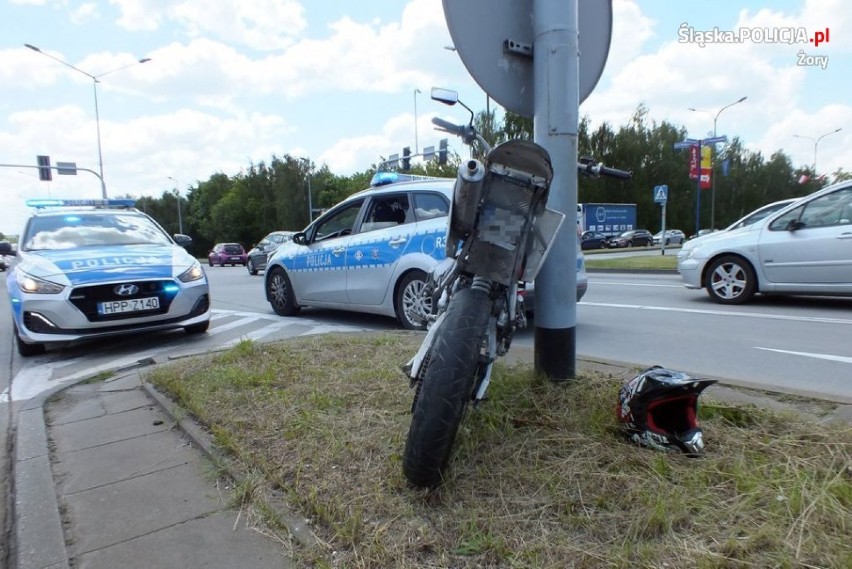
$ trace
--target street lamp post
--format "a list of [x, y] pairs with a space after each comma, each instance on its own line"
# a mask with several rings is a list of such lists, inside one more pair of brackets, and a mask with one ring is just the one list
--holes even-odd
[[418, 137], [418, 130], [417, 121], [418, 117], [417, 108], [417, 95], [422, 92], [416, 87], [413, 92], [414, 104], [414, 116], [415, 138], [415, 155], [419, 154]]
[[175, 195], [177, 199], [177, 207], [179, 226], [179, 233], [183, 235], [182, 218], [181, 206], [180, 183], [174, 177], [168, 176], [168, 180], [169, 179], [175, 182], [176, 186], [175, 191]]
[[[711, 221], [710, 228], [715, 229], [715, 180], [716, 182], [715, 165], [716, 151], [714, 142], [711, 157]], [[710, 111], [690, 107], [689, 110], [695, 112], [705, 112], [713, 116], [713, 138], [717, 138], [717, 121], [719, 116], [724, 110], [742, 102], [746, 100], [747, 96], [740, 97], [740, 99], [721, 108], [714, 114]], [[700, 177], [700, 166], [699, 168], [699, 179]], [[699, 164], [701, 157], [699, 156]]]
[[102, 155], [101, 136], [99, 122], [99, 113], [97, 91], [97, 85], [101, 77], [127, 68], [137, 64], [142, 64], [152, 60], [149, 58], [144, 58], [140, 59], [135, 62], [97, 75], [93, 75], [70, 64], [65, 61], [50, 54], [31, 44], [23, 44], [28, 48], [36, 52], [46, 56], [76, 71], [85, 75], [93, 80], [94, 103], [96, 122], [98, 153], [98, 159], [100, 176], [102, 188], [102, 198], [107, 199], [107, 193], [103, 173], [103, 162]]
[[818, 145], [821, 139], [827, 136], [838, 132], [842, 130], [842, 128], [838, 128], [834, 130], [823, 134], [815, 139], [811, 137], [802, 135], [794, 134], [793, 136], [798, 138], [802, 138], [810, 140], [814, 143], [814, 150], [813, 169], [815, 177], [817, 174], [816, 166], [817, 164], [817, 151]]

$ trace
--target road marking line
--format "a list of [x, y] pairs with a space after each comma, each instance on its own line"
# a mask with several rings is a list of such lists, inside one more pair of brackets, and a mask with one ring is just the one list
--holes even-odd
[[211, 329], [207, 331], [207, 334], [211, 336], [230, 330], [234, 328], [240, 327], [258, 320], [258, 318], [252, 317], [246, 317], [218, 326], [218, 325]]
[[792, 316], [756, 313], [748, 312], [738, 312], [696, 309], [689, 309], [643, 305], [638, 305], [607, 303], [598, 303], [584, 301], [577, 304], [584, 306], [592, 306], [608, 308], [621, 308], [667, 312], [677, 312], [718, 316], [747, 317], [752, 318], [801, 322], [837, 324], [852, 325], [852, 319], [846, 319], [815, 317]]
[[638, 286], [645, 287], [672, 288], [676, 288], [681, 289], [685, 287], [681, 284], [676, 285], [668, 284], [637, 283], [602, 281], [591, 278], [588, 278], [590, 282], [596, 285], [610, 285], [622, 287], [627, 287], [631, 286], [638, 287]]
[[761, 347], [755, 347], [755, 349], [793, 355], [795, 355], [819, 359], [844, 363], [852, 363], [852, 357], [839, 356], [828, 354], [823, 354], [793, 351]]

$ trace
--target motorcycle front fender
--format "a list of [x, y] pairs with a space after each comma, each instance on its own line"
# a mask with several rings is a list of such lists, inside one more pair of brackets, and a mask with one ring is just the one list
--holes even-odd
[[533, 238], [529, 245], [530, 249], [526, 259], [526, 263], [521, 281], [530, 282], [534, 281], [555, 240], [557, 234], [565, 219], [565, 214], [545, 207], [544, 212], [537, 218], [533, 228]]

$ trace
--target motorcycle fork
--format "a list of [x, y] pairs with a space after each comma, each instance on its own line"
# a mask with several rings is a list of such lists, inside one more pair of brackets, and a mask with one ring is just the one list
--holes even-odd
[[485, 399], [485, 393], [489, 385], [494, 362], [497, 356], [497, 320], [496, 316], [492, 315], [489, 320], [485, 338], [485, 353], [480, 355], [479, 362], [477, 369], [477, 381], [474, 388], [473, 395], [474, 405]]

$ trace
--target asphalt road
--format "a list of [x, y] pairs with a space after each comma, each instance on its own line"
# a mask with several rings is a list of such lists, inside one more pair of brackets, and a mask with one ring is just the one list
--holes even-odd
[[[728, 379], [737, 384], [852, 403], [852, 343], [847, 341], [852, 328], [852, 299], [797, 297], [757, 297], [755, 301], [743, 306], [724, 306], [713, 303], [704, 292], [684, 289], [677, 274], [591, 273], [589, 290], [577, 310], [577, 354], [581, 356], [644, 365], [658, 364], [697, 375]], [[214, 306], [234, 310], [242, 310], [273, 314], [263, 297], [262, 276], [250, 277], [243, 268], [216, 267], [208, 270], [215, 292]], [[388, 318], [323, 310], [304, 309], [301, 316], [328, 319], [330, 323], [352, 325], [364, 324], [374, 329], [394, 329], [394, 322]], [[518, 344], [532, 346], [533, 331], [531, 327], [515, 336]], [[644, 253], [625, 251], [624, 256]]]
[[[852, 299], [758, 297], [755, 302], [742, 306], [724, 306], [712, 303], [704, 292], [685, 290], [676, 274], [591, 273], [589, 290], [577, 309], [577, 356], [641, 365], [659, 364], [696, 375], [726, 379], [738, 384], [852, 403], [852, 343], [847, 342], [852, 325]], [[24, 399], [61, 381], [102, 370], [135, 364], [140, 360], [160, 356], [175, 357], [228, 345], [247, 339], [266, 341], [310, 333], [321, 333], [334, 330], [397, 330], [392, 318], [330, 310], [304, 309], [298, 317], [285, 318], [275, 315], [263, 297], [263, 273], [252, 278], [243, 267], [207, 267], [213, 295], [214, 319], [208, 334], [191, 338], [178, 330], [49, 350], [45, 356], [23, 359], [12, 351], [11, 324], [7, 299], [0, 299], [0, 366], [10, 374], [0, 374], [3, 398]], [[515, 343], [532, 347], [533, 327], [518, 333]], [[14, 390], [6, 390], [9, 378], [14, 378]]]

